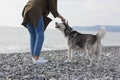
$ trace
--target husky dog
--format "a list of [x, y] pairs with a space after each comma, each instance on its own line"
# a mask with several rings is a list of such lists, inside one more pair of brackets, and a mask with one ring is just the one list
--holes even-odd
[[92, 57], [95, 56], [99, 57], [99, 55], [101, 51], [101, 39], [104, 37], [105, 33], [105, 28], [103, 27], [101, 27], [96, 35], [90, 34], [83, 34], [76, 31], [71, 28], [68, 24], [68, 22], [64, 23], [57, 23], [56, 21], [55, 25], [56, 25], [55, 27], [61, 31], [62, 31], [62, 32], [65, 36], [67, 40], [68, 48], [68, 57], [67, 62], [71, 62], [72, 61], [72, 57], [73, 53], [77, 50], [83, 50], [89, 55], [90, 59], [90, 63], [91, 63]]

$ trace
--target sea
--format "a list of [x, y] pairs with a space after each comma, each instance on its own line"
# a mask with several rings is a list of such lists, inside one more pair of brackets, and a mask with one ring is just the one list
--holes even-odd
[[[0, 53], [15, 53], [30, 52], [30, 38], [29, 33], [27, 29], [23, 27], [0, 27]], [[45, 32], [44, 37], [45, 35], [44, 45], [43, 43], [42, 51], [57, 50], [67, 49], [67, 44], [64, 36], [63, 33], [62, 34], [59, 30], [55, 29], [47, 29]], [[120, 44], [120, 32], [106, 32], [106, 34], [104, 38], [102, 40], [102, 45], [105, 46], [119, 46]], [[96, 31], [81, 31], [79, 30], [78, 32], [90, 34], [95, 34], [98, 32]]]

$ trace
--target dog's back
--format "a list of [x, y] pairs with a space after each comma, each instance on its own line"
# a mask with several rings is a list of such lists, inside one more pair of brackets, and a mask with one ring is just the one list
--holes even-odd
[[70, 32], [69, 35], [65, 36], [69, 39], [67, 39], [69, 47], [70, 45], [72, 49], [73, 48], [76, 48], [76, 46], [80, 48], [81, 49], [85, 48], [85, 47], [88, 42], [91, 46], [92, 45], [96, 42], [97, 38], [97, 36], [96, 35], [88, 34], [83, 34], [73, 30], [73, 31]]

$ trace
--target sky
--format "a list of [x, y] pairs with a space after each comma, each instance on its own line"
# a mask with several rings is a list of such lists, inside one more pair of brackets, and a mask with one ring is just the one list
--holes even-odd
[[[60, 14], [66, 18], [71, 26], [84, 26], [101, 25], [120, 25], [120, 0], [58, 0], [58, 10]], [[21, 25], [22, 20], [23, 20], [21, 15], [23, 8], [28, 0], [0, 0], [0, 26], [18, 27], [22, 26]], [[49, 28], [52, 28], [54, 26], [54, 22], [59, 21], [61, 21], [58, 18], [54, 19], [54, 18], [51, 14], [48, 16], [54, 20], [50, 23]]]

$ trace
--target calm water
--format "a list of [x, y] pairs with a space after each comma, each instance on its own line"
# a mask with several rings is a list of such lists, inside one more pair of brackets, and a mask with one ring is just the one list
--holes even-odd
[[[22, 27], [23, 28], [11, 27], [0, 27], [0, 53], [6, 53], [21, 52], [26, 52], [30, 51], [29, 48], [29, 35], [27, 29], [26, 29]], [[47, 29], [45, 32], [45, 39], [44, 44], [42, 50], [51, 50], [62, 49], [66, 49], [67, 47], [64, 36], [59, 30], [55, 29]], [[105, 37], [102, 40], [102, 42], [103, 46], [114, 45], [120, 45], [120, 33], [107, 32]], [[95, 32], [85, 31], [81, 31], [79, 32], [85, 33], [89, 33], [96, 34], [97, 32], [97, 31]]]

